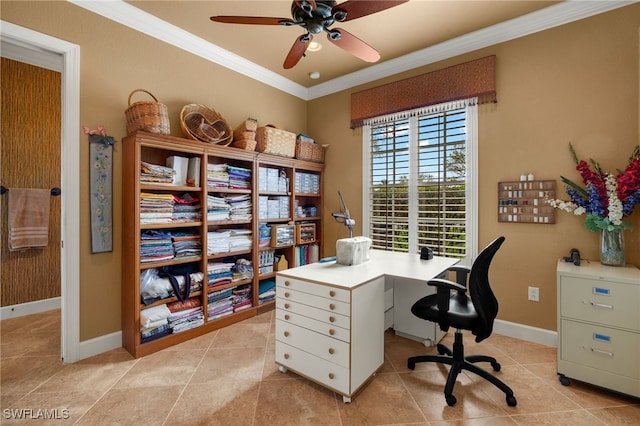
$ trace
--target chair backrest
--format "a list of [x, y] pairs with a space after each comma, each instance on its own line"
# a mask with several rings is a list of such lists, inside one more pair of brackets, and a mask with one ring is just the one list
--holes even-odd
[[505, 236], [500, 236], [482, 250], [475, 260], [471, 268], [468, 286], [471, 299], [479, 318], [477, 325], [472, 332], [476, 337], [476, 342], [480, 342], [490, 336], [493, 328], [493, 324], [498, 312], [498, 302], [490, 286], [489, 279], [489, 268], [492, 260], [495, 254], [505, 240]]

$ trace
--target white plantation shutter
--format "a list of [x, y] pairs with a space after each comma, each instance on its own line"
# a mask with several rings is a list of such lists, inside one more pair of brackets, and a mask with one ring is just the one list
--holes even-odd
[[476, 107], [471, 100], [443, 104], [368, 120], [363, 128], [364, 154], [364, 233], [373, 240], [373, 248], [414, 253], [424, 246], [432, 248], [436, 255], [473, 259], [476, 253], [476, 159]]

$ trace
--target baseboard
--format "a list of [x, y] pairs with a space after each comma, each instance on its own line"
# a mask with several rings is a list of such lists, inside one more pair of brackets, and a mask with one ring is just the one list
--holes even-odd
[[122, 331], [118, 331], [112, 333], [84, 341], [79, 342], [79, 353], [78, 360], [84, 359], [118, 348], [122, 347]]
[[2, 320], [24, 316], [61, 308], [61, 297], [52, 298], [8, 306], [0, 308], [0, 320]]
[[516, 323], [500, 320], [495, 320], [493, 330], [494, 333], [503, 335], [531, 342], [553, 347], [557, 347], [557, 332]]

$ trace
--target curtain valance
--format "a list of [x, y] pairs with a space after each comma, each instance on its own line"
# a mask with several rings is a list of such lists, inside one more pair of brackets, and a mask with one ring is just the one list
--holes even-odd
[[468, 98], [477, 97], [479, 103], [496, 102], [496, 55], [487, 57], [380, 86], [351, 94], [351, 128], [361, 127], [365, 119], [426, 106]]

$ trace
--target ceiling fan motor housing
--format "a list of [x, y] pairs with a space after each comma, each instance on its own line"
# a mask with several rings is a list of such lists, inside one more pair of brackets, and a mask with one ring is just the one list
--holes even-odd
[[298, 2], [292, 2], [291, 11], [293, 20], [302, 24], [310, 34], [318, 34], [333, 24], [336, 21], [332, 15], [332, 8], [338, 3], [334, 0], [330, 1], [316, 1], [316, 8], [310, 12], [299, 6]]

